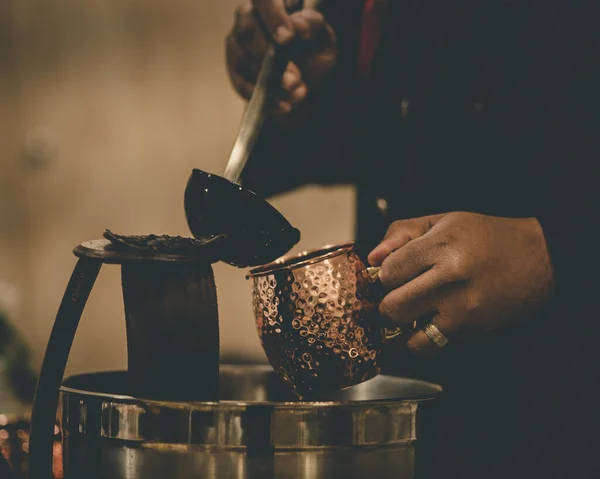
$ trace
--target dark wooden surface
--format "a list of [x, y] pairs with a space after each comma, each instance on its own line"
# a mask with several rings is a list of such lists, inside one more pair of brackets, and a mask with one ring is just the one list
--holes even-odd
[[218, 400], [219, 327], [216, 288], [211, 264], [204, 263], [132, 262], [122, 265], [122, 279], [126, 318], [128, 353], [128, 369], [136, 396], [164, 400]]

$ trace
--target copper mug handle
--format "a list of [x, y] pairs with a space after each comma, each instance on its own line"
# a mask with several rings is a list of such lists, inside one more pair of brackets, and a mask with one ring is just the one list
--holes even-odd
[[[390, 342], [397, 337], [405, 333], [405, 330], [401, 328], [390, 323], [389, 327], [386, 325], [382, 327], [382, 341], [385, 345]], [[383, 289], [383, 286], [379, 279], [379, 274], [382, 267], [369, 267], [365, 269], [368, 276], [370, 284], [375, 285], [382, 297], [385, 293]]]

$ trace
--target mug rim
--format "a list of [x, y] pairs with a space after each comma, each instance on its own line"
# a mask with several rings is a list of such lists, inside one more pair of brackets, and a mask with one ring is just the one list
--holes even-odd
[[301, 252], [301, 253], [285, 255], [268, 264], [250, 270], [246, 278], [247, 279], [261, 276], [285, 269], [295, 269], [317, 263], [346, 253], [352, 250], [357, 242], [350, 240], [349, 242], [325, 245], [323, 247]]

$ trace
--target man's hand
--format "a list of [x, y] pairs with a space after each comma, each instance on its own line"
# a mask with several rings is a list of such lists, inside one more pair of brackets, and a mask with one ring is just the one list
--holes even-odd
[[336, 39], [331, 26], [326, 23], [321, 13], [314, 10], [306, 9], [291, 15], [287, 14], [284, 0], [252, 0], [245, 3], [237, 9], [235, 24], [226, 41], [227, 64], [230, 77], [235, 88], [242, 97], [249, 99], [257, 79], [262, 59], [268, 44], [256, 16], [261, 18], [274, 41], [284, 46], [293, 40], [302, 44], [301, 52], [288, 65], [282, 81], [282, 94], [277, 104], [273, 106], [273, 112], [281, 114], [288, 113], [305, 100], [310, 90], [316, 89], [331, 71], [335, 63], [337, 55]]
[[[470, 213], [458, 212], [447, 214], [394, 222], [390, 227], [383, 241], [368, 255], [371, 265], [381, 265], [380, 280], [390, 291], [380, 304], [380, 314], [400, 325], [410, 325], [422, 318], [433, 318], [428, 321], [437, 327], [449, 340], [466, 340], [470, 335], [488, 332], [498, 328], [509, 321], [518, 319], [542, 305], [550, 296], [553, 280], [553, 272], [542, 228], [535, 218], [517, 219], [493, 217]], [[423, 331], [419, 330], [407, 340], [408, 349], [425, 354], [435, 354], [439, 349]]]

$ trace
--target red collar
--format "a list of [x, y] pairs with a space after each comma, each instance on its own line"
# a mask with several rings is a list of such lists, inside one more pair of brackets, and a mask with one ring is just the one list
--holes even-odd
[[363, 13], [359, 49], [359, 71], [363, 78], [368, 78], [370, 74], [372, 62], [378, 46], [381, 34], [381, 23], [383, 15], [384, 0], [366, 0]]

